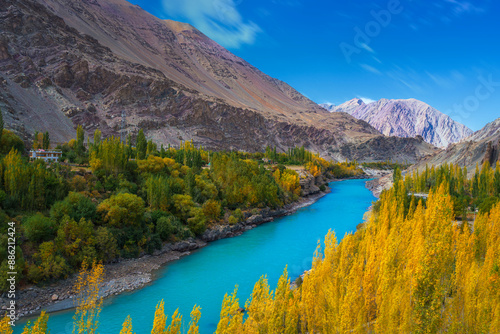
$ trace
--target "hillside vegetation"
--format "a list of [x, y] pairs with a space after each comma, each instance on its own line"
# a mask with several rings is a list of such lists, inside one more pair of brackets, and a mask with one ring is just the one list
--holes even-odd
[[[0, 220], [1, 224], [0, 291], [7, 289], [7, 230], [9, 222], [15, 222], [17, 242], [16, 264], [21, 284], [50, 282], [67, 277], [79, 269], [84, 261], [113, 262], [120, 258], [133, 258], [145, 253], [151, 254], [165, 243], [202, 236], [206, 229], [221, 225], [234, 225], [261, 209], [268, 208], [277, 209], [298, 200], [301, 195], [300, 176], [296, 171], [286, 168], [283, 164], [302, 164], [310, 176], [341, 177], [362, 173], [355, 163], [331, 163], [302, 148], [291, 149], [286, 153], [279, 153], [273, 148], [266, 153], [214, 152], [195, 147], [191, 142], [184, 142], [178, 147], [157, 147], [151, 140], [147, 141], [141, 130], [135, 142], [129, 137], [126, 144], [113, 137], [102, 139], [100, 131], [95, 131], [92, 141], [85, 142], [83, 129], [78, 127], [77, 137], [58, 147], [63, 151], [63, 160], [74, 164], [56, 163], [48, 165], [39, 159], [31, 163], [19, 150], [24, 148], [14, 140], [7, 154], [0, 158]], [[50, 144], [49, 133], [35, 135], [33, 147], [48, 148]]]

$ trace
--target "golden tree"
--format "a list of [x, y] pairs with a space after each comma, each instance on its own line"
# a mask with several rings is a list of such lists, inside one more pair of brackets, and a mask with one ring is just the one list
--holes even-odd
[[135, 334], [133, 331], [132, 324], [132, 320], [129, 314], [125, 320], [122, 326], [122, 328], [120, 332], [120, 334]]
[[102, 297], [99, 296], [99, 292], [104, 276], [104, 266], [100, 263], [93, 262], [92, 266], [90, 269], [86, 261], [83, 261], [81, 269], [74, 286], [74, 292], [77, 297], [77, 305], [78, 305], [73, 318], [73, 334], [96, 334], [99, 324], [98, 318], [102, 308]]
[[45, 311], [42, 311], [41, 314], [37, 320], [31, 325], [29, 321], [24, 328], [22, 334], [47, 334], [48, 332], [47, 330], [48, 314], [45, 313]]
[[8, 316], [4, 316], [0, 321], [0, 333], [5, 334], [12, 334], [13, 332], [13, 330], [10, 324], [11, 319]]
[[196, 305], [195, 305], [192, 310], [190, 315], [191, 317], [190, 326], [187, 334], [199, 334], [199, 328], [198, 323], [201, 316], [201, 310], [200, 312], [201, 307]]
[[151, 334], [162, 334], [166, 333], [166, 322], [167, 318], [164, 312], [164, 302], [162, 299], [157, 305], [156, 307], [153, 325], [153, 328]]

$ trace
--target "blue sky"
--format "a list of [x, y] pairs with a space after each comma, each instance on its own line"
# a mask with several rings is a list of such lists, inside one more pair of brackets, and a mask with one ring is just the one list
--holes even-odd
[[500, 115], [500, 19], [500, 2], [492, 0], [475, 1], [449, 0], [419, 1], [415, 0], [352, 1], [284, 0], [130, 0], [156, 16], [190, 23], [208, 36], [268, 74], [286, 82], [316, 102], [339, 104], [357, 96], [371, 101], [383, 98], [415, 98], [426, 102], [476, 131]]

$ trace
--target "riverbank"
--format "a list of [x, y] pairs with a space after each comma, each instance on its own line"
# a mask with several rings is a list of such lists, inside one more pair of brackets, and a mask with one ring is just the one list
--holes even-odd
[[385, 170], [379, 170], [367, 168], [363, 168], [364, 172], [368, 175], [374, 179], [366, 182], [366, 186], [378, 200], [382, 191], [392, 188], [392, 176], [393, 172]]
[[[199, 239], [192, 238], [172, 244], [164, 244], [161, 250], [157, 251], [152, 255], [144, 255], [135, 259], [123, 259], [118, 262], [105, 265], [105, 282], [101, 289], [101, 296], [105, 298], [125, 292], [140, 289], [154, 281], [155, 272], [167, 263], [188, 255], [194, 250], [204, 247], [211, 241], [237, 236], [264, 223], [272, 221], [279, 217], [289, 215], [301, 208], [312, 204], [331, 191], [327, 186], [324, 192], [317, 189], [312, 193], [300, 198], [298, 201], [277, 210], [261, 209], [258, 214], [250, 215], [242, 222], [234, 225], [219, 225], [206, 231]], [[18, 304], [17, 313], [20, 318], [38, 315], [41, 311], [54, 312], [74, 308], [74, 299], [72, 288], [76, 279], [76, 275], [43, 287], [31, 286], [18, 292]], [[7, 309], [6, 298], [1, 298], [2, 304], [2, 309]], [[336, 180], [327, 180], [331, 182]]]

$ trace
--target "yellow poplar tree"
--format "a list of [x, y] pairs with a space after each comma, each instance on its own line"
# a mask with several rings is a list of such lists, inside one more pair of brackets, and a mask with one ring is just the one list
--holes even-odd
[[[47, 324], [49, 316], [44, 312], [46, 311], [42, 311], [41, 314], [36, 321], [35, 321], [32, 326], [29, 321], [26, 326], [24, 328], [22, 334], [46, 334], [48, 333], [47, 328]], [[1, 330], [0, 333], [4, 333]]]
[[166, 333], [166, 323], [167, 317], [164, 312], [164, 302], [162, 299], [157, 305], [156, 307], [153, 325], [153, 328], [151, 334], [162, 334]]
[[220, 316], [220, 320], [217, 326], [216, 334], [243, 333], [242, 329], [243, 315], [240, 311], [239, 300], [237, 297], [237, 286], [234, 291], [230, 296], [226, 293], [223, 300]]
[[5, 316], [0, 320], [0, 333], [5, 334], [12, 334], [13, 332], [13, 330], [10, 324], [11, 319], [9, 317]]
[[73, 334], [96, 334], [99, 324], [98, 318], [102, 308], [102, 297], [99, 297], [99, 291], [103, 281], [104, 275], [104, 266], [99, 263], [93, 262], [92, 267], [89, 269], [87, 262], [84, 261], [73, 290], [77, 298], [77, 303], [78, 305], [73, 320]]
[[133, 331], [132, 324], [132, 320], [130, 316], [131, 315], [128, 315], [123, 324], [121, 329], [120, 334], [135, 334]]
[[200, 319], [201, 315], [201, 310], [200, 312], [201, 307], [196, 305], [195, 305], [192, 310], [190, 315], [191, 317], [190, 326], [187, 334], [199, 334], [199, 328], [198, 323]]

